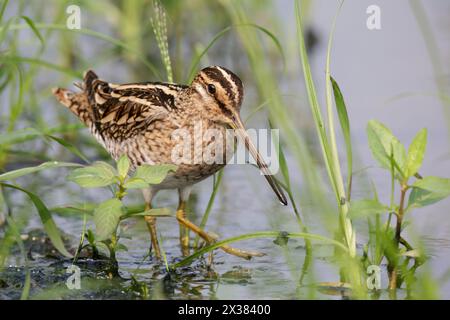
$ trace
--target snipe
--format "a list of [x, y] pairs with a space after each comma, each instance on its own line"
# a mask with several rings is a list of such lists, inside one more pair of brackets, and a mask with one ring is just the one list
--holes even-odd
[[[247, 135], [240, 117], [240, 109], [243, 98], [243, 88], [241, 80], [233, 73], [225, 68], [217, 66], [202, 69], [196, 76], [190, 86], [155, 82], [120, 84], [109, 83], [99, 79], [93, 71], [86, 72], [83, 84], [79, 85], [81, 92], [75, 93], [63, 88], [54, 89], [53, 93], [60, 102], [71, 110], [81, 121], [87, 125], [94, 136], [116, 160], [123, 154], [127, 155], [134, 168], [142, 164], [152, 164], [175, 163], [178, 167], [177, 171], [169, 176], [159, 185], [152, 185], [144, 194], [146, 209], [150, 208], [153, 197], [160, 189], [179, 189], [179, 204], [176, 217], [180, 225], [180, 239], [183, 255], [189, 255], [189, 230], [195, 232], [208, 243], [216, 241], [212, 236], [187, 219], [185, 208], [193, 185], [220, 170], [233, 153], [226, 140], [228, 129], [233, 129], [257, 162], [258, 166], [281, 202], [286, 205], [286, 197], [257, 150]], [[193, 161], [174, 161], [175, 150], [178, 146], [173, 132], [180, 132], [191, 137], [187, 150]], [[160, 253], [154, 217], [146, 216], [146, 220], [151, 237], [152, 247], [158, 258]], [[245, 251], [225, 245], [220, 248], [228, 253], [248, 259], [262, 254], [257, 252]], [[204, 130], [212, 130], [220, 135], [201, 140], [199, 150], [195, 129], [199, 124]], [[212, 151], [215, 161], [206, 161], [201, 157], [204, 147]]]

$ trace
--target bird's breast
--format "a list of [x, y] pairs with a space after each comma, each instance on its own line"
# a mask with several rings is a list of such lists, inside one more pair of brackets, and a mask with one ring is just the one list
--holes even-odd
[[118, 157], [125, 152], [130, 159], [134, 168], [143, 164], [177, 164], [177, 170], [169, 175], [158, 188], [165, 189], [171, 189], [193, 184], [202, 180], [212, 175], [225, 166], [234, 153], [235, 139], [232, 131], [207, 119], [195, 118], [180, 123], [180, 119], [175, 118], [163, 121], [156, 121], [149, 125], [145, 133], [132, 139], [123, 142], [120, 148], [112, 153], [114, 157]]

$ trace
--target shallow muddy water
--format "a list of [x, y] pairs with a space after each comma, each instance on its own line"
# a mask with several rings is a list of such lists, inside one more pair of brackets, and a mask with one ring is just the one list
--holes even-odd
[[[314, 245], [313, 262], [300, 284], [299, 280], [305, 256], [304, 240], [290, 238], [286, 249], [276, 244], [270, 239], [247, 240], [235, 243], [236, 247], [264, 252], [266, 256], [246, 261], [216, 250], [212, 269], [208, 268], [206, 259], [198, 261], [171, 274], [166, 273], [164, 265], [146, 257], [149, 245], [147, 230], [141, 221], [131, 220], [123, 226], [125, 237], [121, 241], [129, 250], [117, 253], [121, 278], [113, 280], [106, 279], [104, 262], [80, 258], [78, 265], [81, 269], [81, 290], [69, 290], [65, 284], [69, 276], [66, 272], [72, 261], [55, 256], [39, 229], [41, 224], [35, 213], [30, 212], [30, 224], [26, 230], [33, 233], [24, 238], [31, 274], [31, 298], [106, 299], [166, 298], [175, 299], [295, 299], [318, 298], [342, 298], [338, 291], [318, 290], [313, 286], [318, 282], [334, 282], [339, 280], [339, 272], [331, 262], [333, 249], [326, 245]], [[350, 0], [345, 3], [338, 20], [332, 58], [333, 75], [341, 86], [349, 111], [354, 149], [359, 158], [355, 171], [370, 166], [366, 172], [377, 186], [380, 198], [389, 198], [389, 175], [377, 168], [367, 144], [365, 129], [368, 120], [377, 119], [386, 124], [406, 145], [420, 128], [429, 128], [429, 141], [422, 174], [450, 177], [449, 133], [441, 102], [435, 94], [438, 90], [434, 82], [434, 75], [424, 41], [407, 1], [376, 1], [382, 10], [382, 30], [370, 32], [366, 27], [366, 9], [374, 1]], [[234, 165], [227, 168], [206, 228], [224, 238], [259, 231], [272, 230], [300, 232], [291, 207], [282, 207], [256, 169], [250, 166]], [[450, 271], [450, 221], [449, 216], [450, 198], [430, 207], [415, 210], [410, 217], [411, 224], [407, 237], [424, 243], [430, 258], [427, 262], [437, 280]], [[309, 21], [319, 40], [311, 61], [319, 90], [322, 97], [327, 36], [336, 7], [327, 0], [314, 1]], [[43, 177], [62, 187], [49, 189], [44, 186], [39, 191], [49, 208], [74, 202], [91, 201], [100, 202], [110, 195], [106, 192], [88, 192], [64, 181], [64, 170], [56, 178], [44, 172]], [[444, 0], [426, 1], [425, 6], [439, 47], [442, 61], [450, 61], [449, 21], [450, 3]], [[20, 298], [25, 277], [25, 265], [18, 248], [14, 249], [0, 277], [0, 299], [13, 299]], [[182, 255], [178, 245], [178, 224], [174, 218], [158, 218], [159, 231], [163, 238], [162, 245], [169, 263], [177, 262]], [[295, 22], [291, 1], [277, 1], [278, 15], [284, 19], [280, 30], [288, 30], [281, 41], [283, 45], [295, 47]], [[189, 216], [194, 221], [199, 222], [208, 202], [213, 182], [211, 177], [197, 185]], [[67, 236], [69, 247], [76, 248], [83, 224], [80, 219], [56, 217], [57, 224]], [[295, 77], [282, 84], [287, 95], [304, 89], [299, 66], [295, 64], [289, 67], [296, 70]], [[157, 195], [155, 206], [176, 208], [177, 195], [173, 190]], [[315, 208], [309, 208], [304, 218], [311, 232], [321, 233], [325, 228], [313, 213]], [[302, 178], [299, 174], [294, 159], [288, 158], [296, 194], [301, 194]], [[353, 198], [367, 196], [367, 184], [356, 177]], [[450, 282], [441, 282], [441, 298], [450, 298]], [[302, 117], [311, 117], [308, 106], [297, 107]], [[137, 203], [141, 198], [139, 192], [133, 192], [128, 202]], [[450, 73], [448, 62], [438, 77], [448, 77]], [[265, 122], [252, 121], [249, 126], [263, 126]], [[381, 286], [387, 287], [387, 279], [383, 276]], [[299, 125], [312, 122], [300, 118]], [[363, 243], [365, 239], [360, 237], [357, 243]], [[382, 291], [381, 298], [388, 297]], [[263, 25], [265, 21], [254, 21]]]

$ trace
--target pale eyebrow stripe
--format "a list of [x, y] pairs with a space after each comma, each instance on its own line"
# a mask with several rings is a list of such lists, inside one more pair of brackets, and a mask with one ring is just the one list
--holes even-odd
[[[224, 77], [232, 86], [232, 91], [236, 93], [237, 92], [239, 92], [238, 88], [236, 84], [231, 77], [229, 73], [219, 66], [214, 67], [216, 68], [221, 72]], [[238, 100], [238, 94], [236, 94], [235, 93], [234, 98], [236, 105], [239, 101]]]
[[[202, 72], [200, 75], [200, 77], [205, 84], [208, 82], [216, 83], [224, 90], [225, 90], [227, 102], [225, 105], [231, 103], [231, 98], [227, 91], [222, 85], [219, 80], [215, 79], [211, 77], [206, 73]], [[205, 91], [202, 86], [202, 90], [206, 93], [206, 91]], [[232, 86], [230, 89], [233, 90]], [[221, 73], [223, 72], [221, 71], [220, 71]], [[210, 80], [208, 81], [205, 80]]]

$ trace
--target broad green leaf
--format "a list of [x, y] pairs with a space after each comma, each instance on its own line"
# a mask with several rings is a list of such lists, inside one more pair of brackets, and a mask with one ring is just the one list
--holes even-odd
[[117, 162], [117, 167], [118, 173], [121, 178], [125, 178], [127, 175], [130, 168], [130, 163], [128, 158], [126, 155], [122, 155]]
[[174, 215], [172, 211], [168, 208], [156, 208], [136, 213], [131, 213], [123, 215], [124, 220], [126, 218], [138, 216], [172, 216]]
[[425, 206], [430, 205], [444, 199], [450, 195], [450, 179], [437, 177], [433, 176], [429, 176], [422, 179], [418, 179], [412, 186], [412, 190], [409, 197], [408, 204], [408, 208], [413, 207], [421, 207]]
[[140, 178], [130, 178], [124, 183], [123, 187], [127, 189], [141, 189], [148, 188], [149, 186], [149, 184], [142, 179]]
[[48, 169], [56, 168], [61, 167], [77, 167], [82, 166], [79, 164], [54, 161], [49, 161], [51, 162], [46, 162], [41, 164], [41, 165], [33, 167], [29, 167], [10, 171], [0, 175], [0, 181], [12, 180], [25, 175], [36, 172]]
[[28, 196], [35, 206], [37, 210], [46, 232], [52, 243], [57, 250], [63, 255], [71, 258], [72, 256], [66, 249], [65, 247], [59, 231], [52, 217], [50, 212], [40, 198], [35, 194], [29, 191], [14, 185], [0, 183], [2, 185], [6, 187], [13, 188], [20, 191], [24, 192]]
[[347, 192], [349, 196], [351, 189], [350, 191], [351, 186], [353, 161], [352, 154], [352, 148], [350, 132], [350, 124], [347, 110], [345, 102], [343, 96], [339, 87], [337, 83], [333, 77], [330, 77], [332, 84], [337, 112], [344, 139], [346, 145], [347, 167], [347, 177], [348, 175], [347, 184]]
[[420, 188], [426, 190], [436, 192], [443, 192], [450, 193], [450, 179], [433, 176], [428, 176], [421, 179], [416, 180], [412, 187]]
[[375, 159], [376, 159], [383, 168], [390, 170], [391, 166], [390, 158], [391, 152], [393, 152], [394, 160], [399, 168], [404, 168], [405, 161], [406, 157], [406, 152], [404, 147], [401, 143], [392, 133], [389, 129], [379, 122], [375, 120], [370, 120], [367, 127], [367, 131], [369, 146]]
[[122, 216], [122, 204], [120, 200], [113, 198], [115, 199], [110, 199], [103, 202], [94, 210], [94, 215], [93, 219], [96, 227], [96, 240], [99, 241], [106, 240], [115, 232], [120, 221], [120, 217]]
[[374, 199], [364, 199], [362, 200], [356, 200], [350, 202], [349, 215], [352, 218], [356, 218], [367, 217], [371, 215], [384, 213], [390, 209], [378, 201]]
[[143, 180], [149, 184], [158, 184], [162, 182], [170, 171], [174, 171], [177, 169], [177, 165], [167, 164], [163, 164], [161, 165], [143, 165], [137, 168], [135, 173], [134, 178], [139, 178]]
[[68, 180], [76, 183], [82, 187], [89, 188], [104, 187], [112, 184], [116, 181], [115, 177], [116, 173], [114, 168], [108, 164], [103, 162], [95, 162], [93, 165], [82, 168], [76, 169], [71, 172], [67, 178]]
[[424, 129], [420, 130], [414, 139], [409, 148], [405, 166], [404, 171], [407, 178], [411, 177], [418, 172], [422, 164], [426, 148], [427, 140], [427, 131], [424, 127]]
[[101, 241], [95, 241], [95, 246], [99, 252], [100, 251], [105, 256], [109, 254], [109, 250], [110, 250], [107, 244]]
[[418, 188], [413, 188], [409, 196], [408, 203], [408, 210], [413, 207], [417, 208], [427, 206], [435, 203], [440, 201], [444, 199], [450, 195], [450, 193], [440, 192], [434, 192]]

